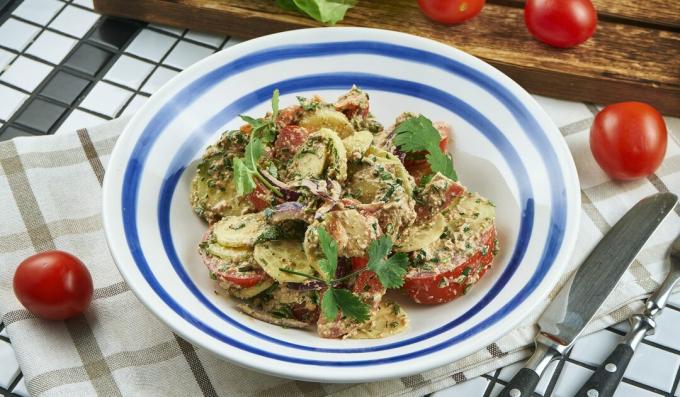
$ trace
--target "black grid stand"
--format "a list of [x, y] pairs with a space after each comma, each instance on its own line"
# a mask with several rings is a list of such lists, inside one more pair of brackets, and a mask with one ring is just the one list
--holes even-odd
[[[16, 14], [17, 10], [25, 0], [0, 0], [0, 27], [8, 21], [35, 30], [34, 41], [47, 32], [74, 44], [59, 61], [51, 62], [31, 52], [33, 41], [19, 47], [0, 44], [0, 141], [20, 136], [48, 135], [100, 123], [135, 111], [165, 80], [201, 58], [232, 44], [236, 40], [129, 20], [93, 15], [90, 0], [51, 0], [60, 8], [42, 24]], [[642, 397], [651, 396], [680, 397], [680, 339], [676, 330], [680, 328], [680, 299], [676, 298], [661, 317], [669, 319], [664, 325], [665, 335], [645, 340], [633, 360], [643, 360], [650, 371], [664, 374], [668, 390], [656, 386], [637, 373], [627, 374], [616, 397]], [[539, 388], [544, 396], [568, 397], [566, 390], [575, 390], [595, 368], [593, 364], [602, 358], [588, 358], [587, 352], [597, 345], [603, 351], [611, 351], [626, 328], [619, 325], [580, 340], [573, 352], [551, 366]], [[514, 365], [482, 376], [433, 395], [437, 397], [452, 396], [471, 397], [496, 395], [520, 366]], [[44, 77], [36, 77], [30, 89], [2, 78], [19, 59], [48, 71]], [[59, 28], [59, 24], [53, 24], [63, 13], [73, 11], [87, 14], [94, 21], [82, 37]], [[26, 395], [22, 375], [17, 372], [10, 381], [7, 388], [0, 387], [0, 396]], [[586, 129], [593, 120], [591, 115], [582, 119], [560, 127], [564, 136]], [[10, 341], [0, 323], [0, 348], [11, 348]], [[125, 63], [140, 66], [119, 74], [111, 72], [122, 68]], [[21, 98], [11, 112], [1, 110], [13, 99]], [[3, 69], [2, 53], [8, 54], [11, 59]], [[110, 97], [92, 98], [100, 93], [110, 93]], [[0, 361], [0, 369], [9, 364]], [[91, 106], [100, 102], [107, 106]], [[598, 111], [591, 104], [588, 109]], [[12, 94], [3, 97], [3, 92]]]

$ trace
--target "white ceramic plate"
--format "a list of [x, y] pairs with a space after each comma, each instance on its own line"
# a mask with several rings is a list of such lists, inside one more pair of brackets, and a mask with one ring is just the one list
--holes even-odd
[[[579, 186], [572, 158], [557, 128], [530, 95], [502, 73], [477, 58], [435, 41], [395, 32], [355, 28], [326, 28], [286, 32], [248, 41], [211, 56], [180, 73], [153, 96], [131, 120], [115, 147], [106, 172], [103, 208], [104, 223], [109, 245], [122, 275], [140, 300], [167, 325], [191, 342], [240, 365], [279, 376], [324, 382], [358, 382], [412, 374], [449, 363], [481, 349], [511, 330], [542, 300], [557, 280], [574, 245], [579, 216]], [[450, 303], [436, 306], [419, 306], [401, 301], [411, 320], [409, 329], [395, 336], [376, 340], [325, 340], [311, 332], [277, 327], [253, 319], [235, 310], [235, 302], [215, 294], [213, 284], [197, 253], [197, 246], [207, 226], [193, 214], [188, 201], [190, 180], [203, 149], [225, 130], [240, 126], [239, 114], [263, 115], [269, 107], [272, 90], [281, 90], [281, 107], [296, 103], [295, 95], [318, 94], [331, 101], [356, 83], [371, 95], [372, 112], [387, 126], [403, 111], [421, 112], [432, 119], [451, 122], [456, 139], [452, 152], [461, 182], [497, 203], [497, 227], [502, 248], [492, 271], [466, 295]]]

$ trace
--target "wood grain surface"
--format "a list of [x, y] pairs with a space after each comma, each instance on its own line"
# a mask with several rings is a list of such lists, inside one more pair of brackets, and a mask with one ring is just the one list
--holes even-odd
[[[600, 18], [604, 20], [617, 21], [622, 23], [639, 24], [654, 26], [660, 28], [667, 28], [680, 30], [680, 2], [676, 0], [592, 0]], [[486, 0], [491, 3], [509, 5], [519, 7], [524, 7], [525, 0]]]
[[[423, 16], [414, 0], [362, 0], [347, 15], [341, 26], [364, 26], [399, 31], [427, 37], [456, 47], [481, 58], [502, 70], [530, 92], [553, 97], [604, 104], [636, 99], [652, 104], [665, 114], [680, 116], [680, 30], [675, 28], [680, 14], [680, 0], [648, 0], [635, 2], [631, 0], [595, 0], [599, 7], [617, 18], [601, 18], [594, 37], [578, 47], [566, 50], [552, 48], [533, 39], [526, 30], [523, 21], [522, 0], [490, 0], [479, 16], [461, 25], [445, 26], [430, 21]], [[94, 0], [95, 6], [101, 12], [164, 24], [249, 38], [286, 30], [320, 26], [316, 22], [301, 15], [279, 10], [272, 0], [224, 0], [218, 1], [196, 0]], [[654, 16], [650, 13], [664, 4], [673, 11]]]

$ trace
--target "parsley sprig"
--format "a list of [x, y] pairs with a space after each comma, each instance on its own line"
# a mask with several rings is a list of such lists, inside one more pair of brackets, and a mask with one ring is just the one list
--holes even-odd
[[244, 157], [233, 159], [234, 177], [237, 195], [242, 196], [253, 191], [256, 185], [255, 178], [264, 185], [274, 194], [279, 197], [282, 197], [282, 193], [265, 178], [264, 178], [259, 169], [258, 162], [265, 149], [264, 143], [272, 142], [276, 136], [276, 128], [275, 121], [278, 115], [279, 93], [278, 89], [274, 91], [272, 99], [272, 116], [270, 120], [258, 119], [253, 119], [252, 117], [241, 115], [241, 118], [252, 126], [249, 141], [245, 148]]
[[369, 259], [366, 267], [339, 278], [335, 278], [338, 262], [338, 250], [336, 241], [322, 228], [318, 228], [319, 244], [324, 257], [319, 262], [321, 277], [280, 268], [279, 271], [303, 276], [326, 283], [327, 288], [320, 304], [322, 314], [327, 321], [336, 320], [339, 309], [346, 316], [358, 322], [367, 321], [370, 317], [370, 307], [356, 295], [347, 289], [336, 287], [341, 282], [369, 270], [375, 272], [381, 284], [387, 288], [398, 288], [402, 286], [408, 265], [408, 259], [405, 253], [397, 253], [386, 259], [387, 255], [391, 252], [393, 243], [389, 235], [383, 235], [379, 239], [372, 241], [368, 248]]
[[251, 136], [259, 137], [264, 143], [270, 143], [274, 141], [277, 135], [276, 124], [276, 119], [278, 118], [279, 108], [279, 90], [275, 89], [271, 100], [272, 110], [272, 114], [270, 118], [255, 119], [255, 118], [245, 115], [240, 115], [241, 119], [252, 126]]
[[431, 120], [421, 115], [407, 119], [398, 125], [395, 130], [394, 142], [403, 152], [412, 152], [427, 151], [426, 159], [430, 166], [433, 173], [439, 172], [454, 181], [458, 180], [453, 164], [451, 156], [442, 152], [439, 147], [441, 137], [438, 131], [434, 127]]

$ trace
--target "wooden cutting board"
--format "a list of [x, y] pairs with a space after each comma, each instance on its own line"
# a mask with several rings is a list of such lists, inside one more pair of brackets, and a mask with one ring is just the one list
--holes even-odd
[[[680, 116], [680, 0], [593, 0], [599, 14], [599, 21], [596, 33], [590, 40], [573, 49], [556, 49], [538, 42], [527, 32], [523, 20], [523, 0], [489, 0], [479, 16], [461, 25], [446, 26], [429, 21], [420, 11], [415, 0], [359, 0], [358, 5], [349, 12], [340, 26], [362, 26], [400, 31], [427, 37], [456, 47], [483, 59], [500, 69], [532, 93], [554, 97], [603, 104], [632, 100], [650, 103], [666, 115]], [[270, 0], [94, 0], [95, 8], [102, 13], [180, 27], [250, 38], [291, 29], [320, 26], [317, 22], [298, 14], [281, 10]]]

